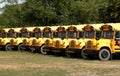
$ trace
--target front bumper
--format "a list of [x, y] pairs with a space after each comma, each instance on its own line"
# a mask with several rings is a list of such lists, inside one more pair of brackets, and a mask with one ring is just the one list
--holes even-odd
[[65, 50], [69, 53], [77, 53], [81, 51], [81, 49], [79, 48], [68, 48]]
[[4, 45], [0, 45], [0, 48], [4, 48], [6, 46]]
[[84, 52], [89, 55], [97, 55], [98, 53], [98, 51], [96, 50], [85, 50]]
[[52, 52], [65, 52], [65, 49], [67, 48], [52, 48]]
[[51, 46], [45, 46], [44, 49], [53, 49], [53, 47]]

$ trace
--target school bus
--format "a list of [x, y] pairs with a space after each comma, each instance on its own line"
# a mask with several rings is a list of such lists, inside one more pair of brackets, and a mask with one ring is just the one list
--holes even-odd
[[[63, 32], [61, 32], [61, 38], [58, 39], [54, 41], [54, 48], [52, 50], [56, 55], [62, 53], [60, 54], [64, 54], [65, 56], [66, 52], [66, 48], [68, 48], [69, 44], [70, 41], [76, 39], [79, 33], [77, 30], [76, 26], [72, 25], [68, 26], [66, 26], [65, 29], [67, 29]], [[63, 35], [63, 36], [62, 37], [62, 35]]]
[[44, 45], [45, 41], [50, 38], [52, 38], [52, 29], [48, 26], [44, 27], [41, 27], [39, 28], [43, 31], [37, 33], [41, 33], [41, 36], [37, 38], [32, 40], [31, 50], [32, 49], [33, 51], [37, 50], [36, 51], [43, 54], [47, 52], [44, 52], [40, 50], [44, 47]]
[[41, 49], [41, 53], [45, 55], [48, 54], [49, 51], [49, 53], [54, 51], [51, 50], [55, 47], [54, 45], [56, 40], [58, 40], [62, 38], [60, 37], [65, 37], [66, 36], [65, 33], [66, 29], [65, 31], [65, 27], [68, 27], [66, 26], [58, 26], [60, 27], [56, 27], [52, 28], [52, 38], [46, 40], [44, 45]]
[[0, 29], [0, 48], [2, 48], [2, 50], [5, 45], [3, 44], [4, 42], [4, 38], [8, 37], [7, 36], [7, 32], [6, 29], [2, 28], [4, 29]]
[[4, 30], [1, 34], [5, 36], [4, 37], [0, 39], [0, 45], [7, 51], [11, 50], [8, 46], [10, 45], [10, 41], [13, 37], [14, 39], [15, 34], [14, 29], [10, 28], [6, 29], [5, 28], [5, 32]]
[[40, 27], [37, 27], [33, 29], [33, 34], [35, 38], [30, 41], [32, 41], [31, 44], [30, 48], [31, 52], [38, 52], [39, 48], [37, 45], [40, 45], [40, 43], [42, 40], [42, 32]]
[[24, 50], [29, 51], [27, 50], [31, 51], [30, 45], [31, 47], [32, 43], [32, 40], [36, 38], [34, 35], [34, 31], [33, 33], [34, 29], [35, 28], [37, 27], [26, 27], [27, 31], [26, 39], [25, 37], [22, 41], [21, 47], [24, 48], [21, 50]]
[[25, 51], [26, 49], [26, 47], [24, 46], [27, 42], [27, 39], [29, 39], [31, 34], [32, 34], [31, 31], [28, 30], [27, 27], [24, 27], [20, 29], [20, 37], [17, 39], [20, 39], [18, 43], [19, 44], [18, 47], [18, 51]]
[[87, 41], [86, 44], [85, 49], [83, 51], [83, 55], [87, 57], [89, 56], [87, 55], [92, 55], [96, 56], [101, 60], [107, 60], [112, 59], [113, 54], [118, 53], [120, 52], [120, 46], [119, 45], [120, 39], [119, 32], [120, 34], [119, 30], [120, 31], [119, 27], [120, 28], [119, 24], [118, 24], [112, 23], [114, 24], [105, 24], [101, 26], [99, 30], [100, 30], [100, 38], [95, 39]]
[[[93, 25], [89, 24], [85, 24], [83, 25], [78, 28], [79, 32], [78, 37], [75, 39], [71, 40], [67, 49], [66, 50], [66, 54], [69, 58], [70, 57], [74, 55], [85, 57], [82, 55], [82, 51], [81, 50], [85, 49], [85, 43], [89, 40], [95, 39], [96, 35], [100, 33], [98, 32], [94, 29], [98, 29], [101, 25], [102, 24], [91, 24]], [[93, 27], [96, 26], [98, 27]]]
[[22, 40], [19, 39], [20, 35], [19, 37], [20, 31], [21, 28], [11, 28], [15, 30], [11, 31], [10, 35], [13, 37], [11, 38], [9, 43], [7, 47], [8, 48], [10, 49], [7, 49], [13, 51], [11, 50], [15, 50], [19, 47], [16, 46], [18, 46], [20, 41]]
[[[68, 31], [68, 35], [67, 36], [69, 40], [69, 43], [65, 51], [67, 57], [68, 56], [69, 57], [76, 56], [80, 55], [80, 49], [84, 47], [81, 47], [81, 42], [83, 45], [82, 41], [83, 43], [83, 39], [80, 38], [83, 38], [83, 34], [82, 29], [85, 25], [79, 25], [75, 27], [74, 28], [73, 30], [70, 26], [67, 31]], [[77, 27], [77, 28], [76, 29], [76, 27]], [[71, 28], [71, 29], [70, 30], [70, 28]]]
[[40, 50], [43, 55], [49, 54], [52, 53], [51, 49], [53, 48], [53, 44], [55, 39], [57, 39], [53, 36], [56, 34], [56, 29], [59, 27], [57, 26], [53, 26], [49, 28], [53, 29], [51, 30], [51, 34], [52, 32], [51, 37], [49, 37], [45, 40], [44, 44], [41, 48]]

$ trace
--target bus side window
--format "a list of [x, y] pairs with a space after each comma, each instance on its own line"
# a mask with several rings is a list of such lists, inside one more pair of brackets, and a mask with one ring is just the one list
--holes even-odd
[[18, 37], [22, 37], [22, 34], [20, 33], [18, 33]]
[[120, 31], [116, 31], [115, 39], [116, 43], [116, 45], [120, 45]]
[[19, 33], [16, 33], [16, 37], [19, 37]]
[[96, 31], [96, 38], [100, 38], [101, 36], [101, 32], [100, 31]]
[[56, 37], [54, 38], [59, 37], [58, 34], [60, 33], [56, 32], [53, 32], [53, 37]]
[[34, 37], [34, 33], [32, 32], [30, 32], [30, 37]]
[[33, 33], [33, 37], [36, 37], [35, 33]]
[[2, 33], [1, 32], [0, 37], [5, 38], [6, 37], [6, 33]]
[[116, 31], [115, 39], [116, 38], [120, 38], [120, 32], [118, 31]]

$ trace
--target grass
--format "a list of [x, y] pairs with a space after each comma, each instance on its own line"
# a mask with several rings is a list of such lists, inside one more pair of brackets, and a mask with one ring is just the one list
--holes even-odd
[[27, 52], [8, 51], [7, 51], [0, 51], [0, 76], [116, 76], [120, 75], [120, 60], [101, 61], [99, 60], [86, 60], [75, 58], [70, 58], [62, 57], [58, 57], [51, 55], [46, 55], [46, 56], [39, 54], [34, 54]]

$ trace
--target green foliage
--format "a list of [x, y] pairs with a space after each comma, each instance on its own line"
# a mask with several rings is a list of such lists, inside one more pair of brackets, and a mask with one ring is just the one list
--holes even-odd
[[21, 4], [18, 4], [18, 0], [2, 0], [0, 3], [2, 3], [6, 1], [8, 2], [8, 6], [7, 4], [3, 9], [2, 7], [3, 12], [0, 16], [0, 25], [5, 25], [5, 27], [13, 27], [30, 26], [34, 26], [53, 25], [58, 25], [62, 24], [62, 25], [66, 24], [71, 24], [96, 23], [116, 22], [120, 22], [120, 10], [119, 12], [120, 6], [120, 1], [118, 0], [25, 0], [27, 1]]

